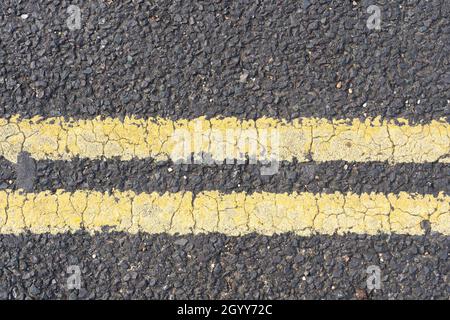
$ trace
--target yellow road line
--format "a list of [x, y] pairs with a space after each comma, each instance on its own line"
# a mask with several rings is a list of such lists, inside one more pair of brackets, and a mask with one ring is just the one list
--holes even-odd
[[61, 118], [46, 118], [21, 119], [17, 116], [8, 120], [0, 118], [0, 154], [15, 163], [17, 156], [22, 150], [28, 152], [36, 159], [69, 159], [77, 156], [84, 158], [118, 157], [123, 160], [152, 157], [158, 160], [178, 160], [186, 158], [186, 150], [196, 154], [209, 153], [215, 161], [222, 162], [231, 154], [233, 159], [242, 160], [247, 155], [259, 160], [270, 159], [289, 161], [296, 157], [299, 161], [327, 161], [340, 160], [360, 162], [371, 161], [388, 161], [392, 163], [411, 162], [450, 162], [450, 124], [443, 120], [436, 120], [426, 124], [409, 125], [405, 120], [397, 119], [397, 124], [393, 121], [381, 121], [377, 119], [332, 121], [314, 118], [303, 118], [290, 122], [270, 118], [242, 121], [235, 118], [182, 120], [174, 121], [158, 118], [142, 119], [126, 118], [122, 121], [114, 118], [83, 120], [65, 120]]
[[379, 193], [357, 195], [349, 193], [320, 194], [304, 193], [281, 194], [271, 193], [256, 193], [252, 194], [240, 193], [225, 194], [215, 191], [205, 191], [195, 196], [190, 192], [137, 194], [131, 191], [106, 193], [82, 190], [71, 193], [60, 190], [53, 194], [47, 192], [23, 194], [18, 191], [7, 191], [0, 191], [0, 232], [16, 234], [29, 230], [34, 233], [57, 233], [77, 231], [83, 228], [89, 232], [100, 231], [105, 227], [113, 231], [180, 234], [217, 232], [233, 236], [238, 236], [253, 232], [266, 235], [278, 233], [293, 232], [299, 235], [346, 233], [350, 232], [362, 234], [392, 233], [401, 234], [424, 234], [420, 224], [424, 219], [430, 222], [432, 231], [450, 236], [450, 197], [444, 194], [434, 195], [417, 195], [405, 193], [384, 195]]

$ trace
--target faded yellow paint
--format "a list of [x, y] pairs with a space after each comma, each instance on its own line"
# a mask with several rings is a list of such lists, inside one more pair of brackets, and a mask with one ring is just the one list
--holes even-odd
[[122, 121], [114, 118], [83, 120], [65, 120], [61, 118], [43, 118], [21, 119], [17, 116], [8, 120], [0, 118], [0, 155], [15, 163], [20, 151], [27, 151], [34, 159], [66, 160], [77, 156], [83, 158], [105, 158], [118, 157], [123, 160], [129, 160], [133, 158], [154, 158], [158, 160], [186, 160], [187, 155], [194, 154], [210, 153], [213, 161], [222, 162], [227, 158], [242, 160], [247, 156], [263, 161], [268, 160], [291, 161], [295, 158], [302, 162], [311, 160], [319, 162], [339, 160], [360, 162], [371, 161], [387, 161], [391, 163], [412, 162], [420, 163], [437, 161], [445, 163], [450, 162], [450, 125], [444, 120], [435, 120], [430, 123], [410, 125], [406, 120], [382, 121], [378, 118], [362, 120], [329, 120], [314, 118], [300, 118], [290, 122], [271, 118], [262, 118], [255, 120], [240, 120], [232, 117], [207, 119], [203, 117], [191, 120], [179, 120], [175, 121], [159, 118], [139, 119], [127, 117]]
[[280, 194], [263, 192], [250, 194], [242, 193], [223, 194], [217, 191], [204, 191], [194, 196], [191, 192], [137, 194], [131, 191], [106, 193], [79, 190], [71, 193], [60, 190], [53, 194], [49, 192], [23, 194], [19, 191], [2, 190], [0, 194], [0, 233], [18, 234], [27, 231], [35, 233], [55, 233], [72, 232], [83, 229], [92, 232], [109, 230], [133, 233], [142, 232], [154, 234], [162, 233], [175, 234], [193, 234], [217, 232], [232, 236], [238, 236], [250, 233], [269, 235], [291, 232], [304, 236], [315, 234], [343, 234], [348, 233], [369, 234], [388, 233], [419, 235], [424, 232], [421, 226], [422, 220], [429, 220], [432, 231], [450, 236], [450, 197], [442, 193], [437, 196], [402, 193], [385, 195], [376, 193], [358, 195], [350, 193], [319, 194], [303, 193]]

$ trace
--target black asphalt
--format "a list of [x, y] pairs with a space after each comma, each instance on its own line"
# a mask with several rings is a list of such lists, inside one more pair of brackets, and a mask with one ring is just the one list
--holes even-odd
[[[449, 299], [449, 265], [448, 261], [449, 237], [430, 235], [423, 237], [393, 235], [389, 236], [317, 236], [305, 238], [287, 234], [270, 237], [253, 235], [241, 237], [228, 237], [218, 234], [176, 237], [164, 235], [130, 235], [119, 233], [90, 235], [83, 233], [52, 236], [42, 235], [0, 236], [0, 298], [22, 299], [26, 298], [115, 299], [201, 299], [429, 299]], [[366, 288], [367, 268], [372, 265], [377, 266], [381, 269], [382, 288], [372, 292]], [[66, 285], [68, 276], [67, 266], [79, 265], [81, 273], [81, 290], [68, 290]]]
[[[168, 192], [190, 191], [197, 193], [207, 190], [219, 190], [225, 193], [238, 192], [257, 192], [262, 191], [278, 193], [290, 192], [308, 192], [319, 193], [350, 192], [359, 194], [372, 192], [393, 193], [405, 192], [436, 195], [441, 192], [450, 195], [450, 167], [442, 163], [426, 163], [422, 164], [406, 163], [393, 165], [383, 162], [349, 163], [342, 161], [316, 163], [280, 162], [278, 171], [273, 175], [261, 175], [261, 164], [229, 164], [215, 165], [175, 164], [170, 161], [158, 162], [147, 159], [124, 161], [118, 159], [96, 160], [74, 158], [69, 161], [38, 161], [28, 166], [35, 170], [28, 169], [25, 173], [21, 163], [13, 165], [3, 158], [0, 162], [0, 189], [22, 189], [36, 192], [48, 190], [53, 191], [60, 189], [71, 191], [83, 189], [107, 192], [114, 189], [123, 191], [130, 190], [140, 193], [157, 191], [161, 193]], [[16, 171], [26, 176], [16, 180]]]
[[[386, 119], [405, 118], [416, 124], [450, 117], [450, 4], [449, 0], [350, 1], [314, 0], [282, 1], [268, 0], [210, 1], [150, 0], [34, 1], [0, 0], [0, 117], [7, 118], [17, 114], [27, 118], [37, 115], [81, 118], [138, 116], [161, 116], [173, 119], [224, 116], [252, 119], [264, 116], [289, 119], [300, 117], [357, 118], [380, 116]], [[299, 237], [294, 235], [228, 237], [220, 234], [179, 236], [117, 233], [41, 235], [0, 235], [0, 299], [51, 298], [90, 299], [146, 298], [333, 299], [450, 299], [449, 258], [450, 237], [427, 232], [426, 236], [384, 235], [360, 235]], [[450, 166], [442, 163], [410, 164], [329, 162], [325, 163], [280, 163], [279, 172], [272, 176], [261, 176], [260, 165], [180, 165], [148, 159], [125, 162], [117, 159], [102, 160], [34, 161], [22, 154], [17, 165], [0, 158], [0, 189], [24, 189], [28, 191], [89, 189], [102, 191], [121, 190], [172, 192], [183, 190], [198, 192], [203, 190], [288, 192], [299, 191], [332, 193], [336, 191], [397, 193], [402, 191], [424, 194], [450, 193]], [[370, 292], [366, 286], [366, 268], [371, 265], [380, 266], [382, 273], [382, 289]], [[69, 265], [80, 265], [82, 272], [82, 290], [68, 290], [66, 286]], [[80, 5], [82, 17], [82, 29], [71, 31], [66, 24], [68, 5]], [[378, 4], [381, 9], [381, 31], [366, 28], [369, 4]]]
[[[415, 122], [428, 121], [450, 116], [449, 92], [450, 88], [449, 58], [450, 54], [450, 3], [446, 0], [423, 1], [419, 0], [380, 1], [382, 27], [380, 31], [367, 29], [366, 22], [370, 16], [365, 9], [376, 1], [320, 1], [316, 0], [284, 1], [267, 0], [215, 1], [148, 0], [144, 1], [30, 1], [2, 0], [0, 7], [0, 116], [22, 115], [69, 116], [77, 118], [88, 118], [96, 116], [162, 116], [176, 119], [203, 116], [234, 116], [252, 119], [256, 117], [269, 116], [290, 119], [302, 116], [345, 118], [380, 116], [387, 118], [403, 117]], [[79, 4], [81, 11], [82, 29], [71, 31], [66, 25], [68, 4]], [[28, 13], [26, 20], [20, 17]]]

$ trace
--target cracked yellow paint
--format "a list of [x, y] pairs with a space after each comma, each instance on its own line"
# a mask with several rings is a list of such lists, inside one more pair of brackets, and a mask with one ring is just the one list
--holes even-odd
[[311, 160], [319, 162], [339, 160], [360, 162], [371, 161], [387, 161], [391, 163], [412, 162], [450, 162], [450, 125], [444, 120], [435, 120], [430, 123], [410, 125], [406, 120], [382, 121], [378, 118], [362, 120], [329, 120], [314, 118], [301, 118], [290, 122], [271, 118], [263, 118], [256, 120], [240, 120], [232, 117], [207, 119], [203, 117], [192, 120], [181, 120], [175, 121], [159, 118], [139, 119], [127, 117], [122, 121], [114, 118], [83, 120], [67, 120], [58, 117], [43, 119], [39, 117], [24, 120], [16, 116], [9, 119], [0, 119], [0, 155], [13, 162], [17, 162], [17, 156], [21, 151], [29, 152], [34, 159], [66, 160], [77, 156], [83, 158], [105, 158], [118, 157], [123, 160], [152, 157], [158, 160], [186, 160], [187, 154], [209, 153], [214, 161], [221, 162], [228, 158], [242, 160], [247, 156], [262, 160], [292, 161], [294, 157], [302, 162]]
[[217, 232], [232, 236], [238, 236], [254, 232], [259, 234], [270, 235], [289, 232], [305, 236], [316, 234], [340, 234], [351, 233], [366, 234], [388, 233], [421, 235], [424, 231], [421, 226], [422, 220], [429, 220], [432, 231], [450, 236], [450, 197], [442, 193], [436, 196], [403, 193], [387, 195], [376, 193], [358, 195], [350, 193], [319, 194], [305, 193], [280, 194], [263, 192], [250, 194], [242, 193], [223, 194], [217, 191], [204, 191], [194, 196], [191, 192], [137, 194], [131, 191], [104, 193], [80, 190], [71, 193], [60, 190], [53, 194], [49, 192], [31, 193], [24, 193], [20, 191], [2, 190], [0, 194], [0, 233], [17, 234], [28, 231], [35, 233], [55, 233], [72, 232], [83, 229], [90, 232], [103, 231], [120, 231], [132, 233], [142, 232], [154, 234], [160, 233], [177, 234], [193, 234]]

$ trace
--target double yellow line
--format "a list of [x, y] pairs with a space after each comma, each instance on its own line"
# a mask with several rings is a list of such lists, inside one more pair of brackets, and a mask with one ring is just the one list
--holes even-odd
[[[392, 163], [450, 162], [450, 125], [443, 120], [411, 125], [406, 120], [384, 121], [378, 119], [356, 120], [330, 120], [314, 118], [304, 118], [291, 121], [267, 118], [243, 121], [235, 118], [225, 118], [182, 120], [126, 118], [122, 120], [111, 118], [84, 120], [66, 120], [62, 118], [0, 119], [0, 154], [14, 163], [21, 152], [28, 152], [34, 159], [67, 160], [76, 157], [95, 159], [117, 157], [123, 160], [138, 158], [153, 158], [157, 160], [185, 160], [187, 150], [197, 154], [208, 153], [216, 162], [224, 161], [231, 151], [235, 160], [243, 160], [246, 156], [259, 159], [275, 155], [278, 161], [314, 161], [319, 162], [341, 160], [352, 162], [385, 161]], [[450, 200], [447, 195], [381, 194], [329, 194], [295, 193], [287, 194], [255, 193], [251, 194], [241, 193], [224, 194], [211, 190], [195, 195], [189, 192], [159, 194], [155, 193], [139, 194], [114, 191], [109, 194], [81, 190], [71, 193], [60, 191], [54, 194], [47, 192], [23, 194], [19, 191], [0, 191], [0, 233], [19, 233], [28, 230], [37, 233], [47, 232], [54, 233], [73, 231], [83, 228], [89, 231], [100, 231], [105, 227], [118, 231], [160, 233], [198, 233], [218, 232], [230, 235], [240, 235], [252, 232], [267, 234], [291, 232], [301, 235], [343, 233], [349, 232], [373, 234], [378, 233], [423, 234], [421, 225], [424, 220], [429, 221], [432, 231], [450, 235]], [[243, 139], [257, 143], [241, 143]], [[276, 135], [276, 142], [269, 137]], [[180, 141], [185, 149], [180, 150]]]

